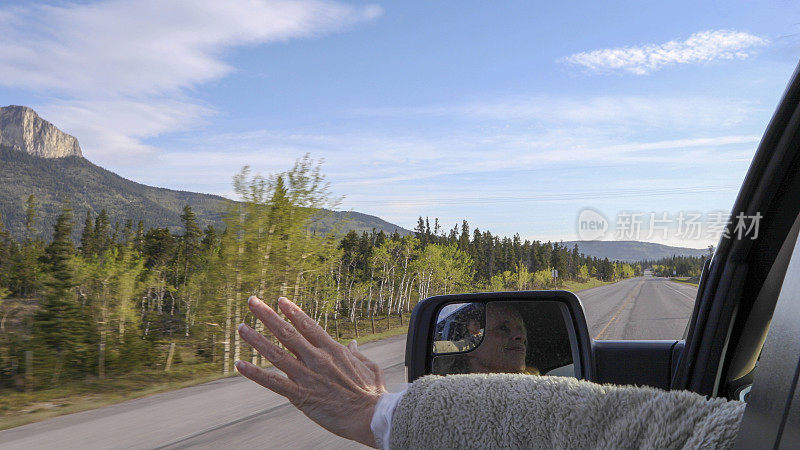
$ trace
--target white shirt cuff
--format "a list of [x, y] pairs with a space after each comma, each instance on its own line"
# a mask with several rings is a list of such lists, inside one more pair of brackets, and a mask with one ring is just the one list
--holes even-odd
[[405, 392], [405, 388], [403, 391], [396, 393], [385, 393], [380, 397], [375, 409], [370, 425], [378, 448], [384, 450], [389, 449], [392, 417], [394, 410]]

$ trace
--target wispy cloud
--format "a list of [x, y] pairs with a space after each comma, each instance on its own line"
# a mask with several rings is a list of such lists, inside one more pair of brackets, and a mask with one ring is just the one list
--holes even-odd
[[646, 126], [650, 128], [664, 128], [672, 130], [696, 128], [701, 129], [727, 127], [737, 125], [751, 116], [758, 108], [750, 102], [739, 99], [692, 96], [688, 97], [596, 96], [580, 98], [539, 95], [541, 96], [519, 96], [447, 105], [424, 106], [408, 108], [363, 108], [352, 112], [358, 116], [422, 117], [443, 117], [478, 121], [525, 122], [596, 126], [600, 125], [627, 126]]
[[53, 115], [47, 117], [60, 126], [76, 128], [78, 123], [71, 114], [75, 113], [98, 121], [82, 122], [80, 140], [87, 154], [106, 153], [135, 155], [148, 148], [139, 138], [185, 128], [213, 110], [187, 96], [187, 89], [224, 77], [235, 70], [222, 59], [223, 51], [235, 46], [260, 44], [318, 36], [379, 16], [382, 10], [376, 6], [353, 7], [331, 1], [319, 0], [286, 1], [282, 0], [112, 0], [87, 4], [79, 3], [10, 7], [0, 11], [0, 85], [30, 90], [46, 97], [59, 98], [56, 104], [38, 105]]
[[39, 5], [5, 11], [14, 18], [2, 22], [0, 52], [1, 81], [5, 86], [50, 90], [66, 93], [121, 95], [162, 94], [217, 79], [234, 70], [219, 57], [224, 49], [238, 45], [259, 44], [313, 36], [338, 30], [345, 26], [375, 17], [381, 13], [377, 7], [356, 8], [328, 1], [314, 0], [287, 1], [277, 0], [234, 0], [222, 2], [215, 0], [113, 0], [90, 4], [68, 4], [64, 6]]
[[165, 167], [182, 165], [193, 168], [185, 172], [216, 182], [205, 189], [210, 192], [227, 192], [229, 176], [245, 163], [265, 172], [279, 171], [289, 166], [293, 158], [307, 152], [328, 161], [326, 171], [345, 195], [371, 188], [386, 188], [410, 181], [510, 170], [538, 170], [555, 165], [607, 165], [640, 163], [658, 164], [691, 160], [695, 166], [717, 164], [720, 159], [731, 161], [749, 158], [760, 137], [748, 127], [743, 128], [760, 110], [752, 104], [734, 99], [699, 97], [652, 98], [625, 96], [608, 96], [581, 98], [549, 96], [511, 99], [505, 98], [470, 103], [399, 108], [362, 109], [352, 112], [357, 115], [429, 121], [432, 116], [458, 119], [455, 123], [416, 133], [405, 127], [400, 131], [369, 131], [365, 128], [351, 127], [314, 134], [263, 129], [240, 133], [202, 134], [189, 136], [153, 163]]
[[165, 133], [185, 130], [201, 124], [205, 117], [214, 113], [211, 108], [189, 100], [164, 97], [143, 99], [122, 97], [108, 99], [55, 101], [37, 108], [38, 113], [48, 120], [54, 121], [61, 129], [77, 137], [83, 149], [89, 151], [91, 158], [102, 165], [108, 162], [118, 165], [140, 164], [153, 158], [159, 153], [158, 149], [144, 143], [145, 139]]
[[[386, 195], [394, 196], [400, 190], [403, 196], [413, 195], [414, 187], [433, 185], [445, 178], [490, 177], [494, 174], [525, 171], [535, 172], [558, 167], [605, 167], [632, 164], [647, 166], [680, 164], [684, 161], [692, 161], [692, 167], [716, 167], [723, 161], [731, 162], [749, 159], [759, 139], [757, 135], [723, 135], [711, 137], [663, 140], [636, 140], [626, 136], [613, 136], [603, 130], [581, 128], [552, 130], [547, 132], [517, 130], [510, 132], [488, 135], [466, 131], [437, 136], [411, 136], [407, 135], [352, 133], [318, 135], [292, 134], [265, 130], [240, 134], [200, 135], [185, 143], [186, 152], [175, 149], [164, 154], [149, 167], [143, 167], [131, 173], [136, 179], [147, 183], [158, 184], [160, 180], [169, 179], [172, 187], [191, 185], [202, 191], [223, 194], [230, 193], [230, 176], [246, 164], [263, 173], [275, 173], [289, 167], [294, 158], [307, 152], [326, 161], [325, 171], [340, 194], [352, 199], [366, 198], [374, 204]], [[425, 191], [418, 193], [424, 197], [436, 197], [434, 192]]]
[[624, 72], [642, 75], [648, 74], [670, 65], [683, 64], [704, 63], [720, 60], [745, 59], [754, 55], [757, 50], [770, 42], [766, 39], [749, 33], [730, 30], [709, 30], [695, 33], [685, 40], [674, 40], [659, 44], [601, 49], [573, 54], [562, 59], [564, 63], [585, 68], [593, 72]]
[[[295, 158], [307, 152], [326, 161], [324, 171], [336, 194], [346, 196], [340, 208], [375, 214], [387, 220], [412, 228], [418, 215], [437, 217], [448, 227], [463, 218], [501, 232], [523, 232], [530, 220], [539, 240], [549, 232], [563, 231], [575, 218], [566, 210], [592, 205], [666, 205], [679, 204], [681, 208], [694, 207], [705, 200], [732, 196], [760, 137], [745, 126], [727, 130], [716, 128], [697, 133], [638, 135], [623, 133], [607, 124], [562, 123], [558, 126], [549, 123], [542, 127], [514, 127], [487, 132], [483, 127], [456, 127], [415, 134], [407, 130], [396, 132], [347, 128], [316, 133], [289, 132], [275, 129], [223, 134], [198, 133], [187, 135], [147, 166], [130, 167], [122, 174], [148, 184], [233, 196], [229, 178], [246, 164], [261, 174], [285, 171]], [[509, 207], [521, 212], [514, 223], [507, 223]], [[542, 229], [545, 218], [554, 222], [551, 227]]]

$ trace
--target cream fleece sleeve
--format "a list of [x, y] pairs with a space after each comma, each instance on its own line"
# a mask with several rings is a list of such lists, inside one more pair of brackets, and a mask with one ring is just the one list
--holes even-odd
[[570, 378], [517, 375], [452, 375], [446, 377], [428, 376], [415, 381], [402, 397], [394, 410], [391, 424], [390, 447], [394, 449], [417, 448], [541, 448], [732, 448], [745, 403], [710, 398], [684, 391], [665, 391], [643, 387], [600, 385]]

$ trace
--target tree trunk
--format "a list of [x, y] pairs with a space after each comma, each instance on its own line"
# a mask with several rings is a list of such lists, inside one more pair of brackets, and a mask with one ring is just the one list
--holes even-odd
[[[234, 339], [233, 360], [237, 362], [240, 358], [241, 339], [238, 332], [234, 330], [233, 334]], [[238, 292], [236, 293], [235, 316], [235, 322], [237, 325], [241, 323], [241, 303], [240, 298], [241, 294]]]
[[216, 333], [212, 333], [211, 352], [212, 360], [212, 364], [216, 364], [217, 360], [216, 359]]
[[189, 301], [186, 302], [185, 315], [185, 337], [189, 337], [190, 322], [191, 304], [191, 297], [189, 297]]
[[51, 381], [53, 385], [57, 385], [59, 380], [63, 364], [63, 356], [62, 351], [56, 351], [56, 362], [54, 366], [53, 376]]
[[226, 311], [225, 334], [225, 339], [223, 342], [224, 346], [223, 365], [223, 374], [228, 374], [230, 369], [230, 353], [231, 348], [230, 341], [232, 328], [231, 325], [232, 318], [231, 317], [231, 308], [233, 301], [233, 299], [229, 297], [226, 301]]
[[166, 372], [170, 371], [173, 359], [175, 348], [175, 344], [174, 342], [170, 344], [168, 355], [165, 367]]
[[25, 350], [25, 369], [26, 373], [25, 378], [25, 389], [27, 393], [33, 391], [34, 378], [33, 377], [33, 352], [29, 350]]
[[[235, 275], [236, 277], [234, 290], [235, 294], [235, 323], [237, 328], [241, 322], [241, 291], [242, 279], [241, 268], [244, 251], [244, 231], [245, 213], [243, 208], [240, 204], [239, 209], [239, 228], [241, 233], [238, 237], [238, 248], [235, 269]], [[233, 355], [234, 362], [240, 360], [240, 337], [238, 332], [233, 331], [234, 344]]]
[[99, 341], [98, 348], [98, 379], [105, 379], [105, 361], [106, 339], [106, 333], [105, 326], [104, 324], [100, 331]]
[[105, 365], [106, 349], [109, 315], [108, 299], [111, 294], [107, 291], [105, 283], [102, 284], [101, 294], [104, 299], [100, 305], [99, 341], [98, 348], [98, 376], [101, 380], [105, 378]]
[[119, 336], [118, 338], [120, 343], [124, 343], [125, 325], [125, 319], [122, 315], [119, 319], [118, 330]]

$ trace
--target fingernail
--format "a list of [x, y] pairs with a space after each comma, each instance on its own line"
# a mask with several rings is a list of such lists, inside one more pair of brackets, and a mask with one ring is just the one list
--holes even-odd
[[235, 361], [234, 366], [235, 367], [237, 371], [241, 372], [241, 369], [242, 365], [240, 360], [236, 360], [238, 361]]
[[278, 302], [279, 305], [285, 304], [289, 300], [284, 297], [279, 297]]
[[356, 340], [352, 340], [350, 343], [350, 345], [351, 345], [353, 349], [357, 349], [357, 342]]
[[245, 323], [241, 323], [238, 327], [239, 332], [244, 332], [248, 327]]
[[260, 300], [254, 295], [249, 297], [248, 302], [249, 305], [254, 305]]

